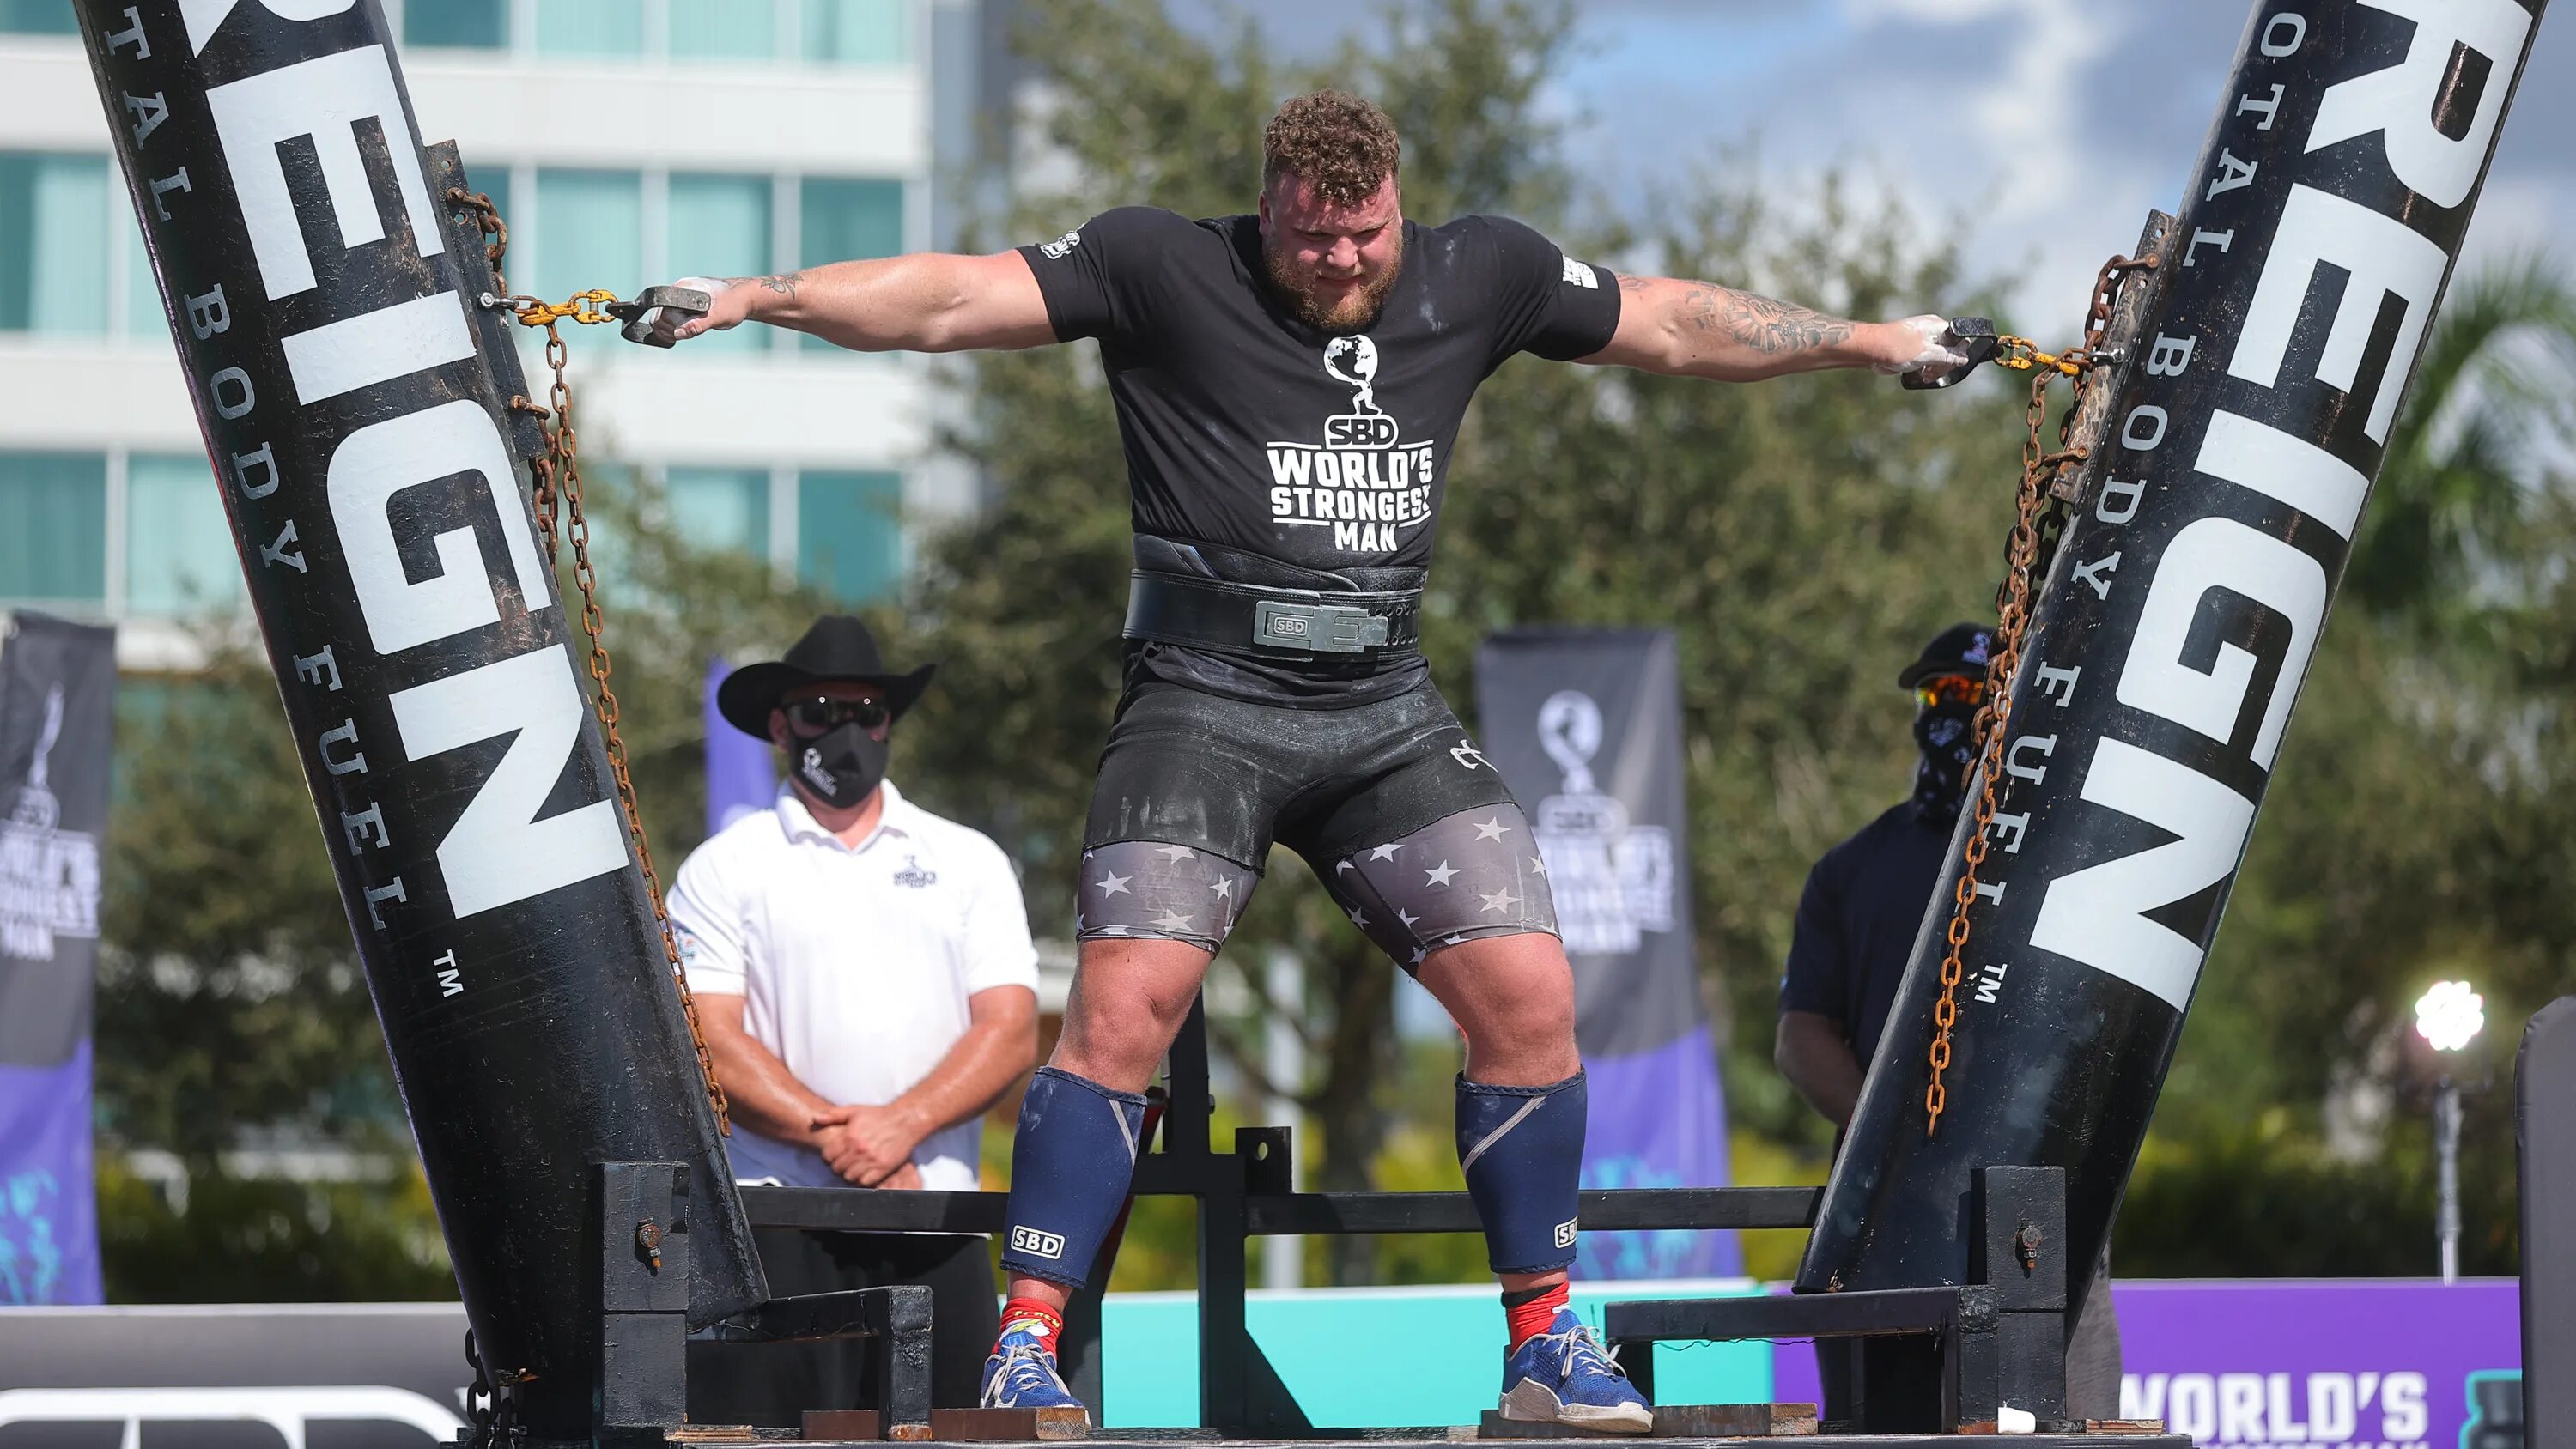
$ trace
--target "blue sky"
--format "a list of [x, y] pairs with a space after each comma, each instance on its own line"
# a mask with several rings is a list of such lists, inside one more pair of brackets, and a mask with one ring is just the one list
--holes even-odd
[[[1900, 193], [1928, 217], [1970, 216], [1965, 241], [1977, 272], [2015, 278], [2013, 324], [2042, 338], [2070, 332], [2080, 318], [2085, 286], [2101, 258], [2131, 246], [2148, 209], [2173, 209], [2215, 112], [2238, 40], [2253, 8], [2249, 0], [1577, 0], [1576, 57], [1553, 101], [1580, 120], [1574, 158], [1585, 176], [1633, 201], [1750, 142], [1771, 185], [1792, 192], [1831, 164]], [[2545, 20], [2465, 252], [2466, 266], [2516, 250], [2548, 249], [2576, 272], [2576, 14]], [[1247, 7], [1286, 48], [1317, 54], [1343, 33], [1367, 30], [1387, 7], [1376, 0], [1300, 0]], [[1172, 0], [1185, 17], [1225, 12], [1224, 0]]]

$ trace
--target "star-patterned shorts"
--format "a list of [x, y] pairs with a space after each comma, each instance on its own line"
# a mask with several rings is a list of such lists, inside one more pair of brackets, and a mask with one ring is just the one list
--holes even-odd
[[1299, 852], [1356, 925], [1407, 971], [1444, 945], [1487, 936], [1557, 930], [1543, 862], [1518, 804], [1433, 686], [1347, 709], [1300, 709], [1238, 701], [1158, 680], [1131, 687], [1110, 733], [1087, 829], [1076, 916], [1081, 938], [1152, 937], [1218, 948], [1247, 903], [1274, 841]]

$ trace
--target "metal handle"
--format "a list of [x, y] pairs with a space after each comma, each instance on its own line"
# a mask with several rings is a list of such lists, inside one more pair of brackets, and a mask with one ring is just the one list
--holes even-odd
[[1952, 318], [1942, 340], [1958, 345], [1967, 357], [1967, 362], [1939, 372], [1926, 370], [1903, 373], [1901, 385], [1908, 390], [1935, 390], [1948, 388], [1966, 377], [1978, 366], [1993, 359], [1999, 350], [1999, 339], [1992, 319], [1980, 317]]
[[703, 290], [668, 286], [648, 287], [632, 300], [614, 303], [607, 308], [609, 314], [624, 323], [620, 333], [626, 340], [664, 348], [676, 345], [673, 329], [689, 320], [706, 315], [712, 302], [711, 295]]

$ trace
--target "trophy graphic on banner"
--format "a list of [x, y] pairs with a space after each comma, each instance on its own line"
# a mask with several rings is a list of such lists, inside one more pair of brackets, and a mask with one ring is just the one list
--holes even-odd
[[58, 686], [47, 694], [43, 724], [28, 771], [10, 814], [0, 821], [0, 954], [35, 962], [54, 961], [57, 936], [89, 938], [97, 936], [100, 868], [97, 842], [88, 834], [59, 830], [60, 802], [49, 786], [48, 758], [60, 737], [64, 713], [63, 691]]
[[1539, 745], [1562, 773], [1562, 790], [1541, 800], [1532, 823], [1548, 872], [1563, 942], [1570, 955], [1630, 953], [1640, 948], [1644, 932], [1669, 932], [1674, 924], [1673, 844], [1668, 830], [1660, 826], [1632, 826], [1625, 804], [1598, 789], [1591, 764], [1604, 743], [1601, 708], [1589, 694], [1565, 689], [1546, 698], [1537, 715]]

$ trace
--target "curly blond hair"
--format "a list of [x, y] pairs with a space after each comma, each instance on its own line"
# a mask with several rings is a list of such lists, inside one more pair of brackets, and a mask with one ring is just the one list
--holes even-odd
[[1293, 175], [1308, 183], [1327, 203], [1355, 207], [1375, 195], [1381, 184], [1398, 173], [1402, 144], [1392, 121], [1382, 109], [1366, 99], [1329, 89], [1292, 98], [1281, 106], [1264, 128], [1263, 190], [1268, 193], [1283, 175]]

